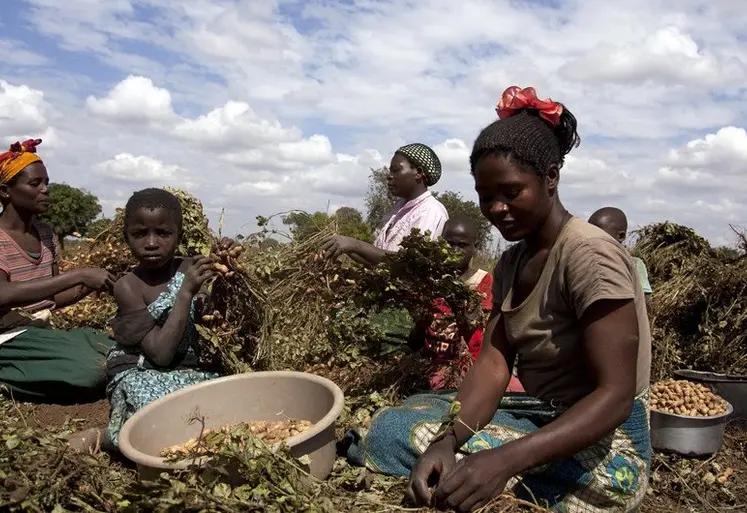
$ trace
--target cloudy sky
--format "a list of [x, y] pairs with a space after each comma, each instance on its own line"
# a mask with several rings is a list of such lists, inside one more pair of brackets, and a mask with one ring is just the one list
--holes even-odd
[[398, 145], [419, 140], [435, 147], [444, 165], [444, 176], [436, 190], [461, 190], [465, 197], [476, 199], [468, 167], [469, 148], [479, 130], [495, 118], [494, 104], [507, 85], [535, 85], [540, 96], [562, 101], [578, 117], [582, 143], [569, 157], [561, 178], [561, 196], [569, 210], [584, 217], [603, 205], [624, 207], [633, 225], [668, 219], [692, 226], [716, 243], [733, 243], [728, 224], [747, 225], [747, 81], [747, 3], [723, 0], [327, 0], [3, 0], [0, 21], [0, 140], [5, 143], [36, 135], [44, 140], [40, 150], [54, 180], [85, 187], [100, 197], [106, 213], [123, 204], [134, 189], [171, 184], [192, 191], [204, 201], [213, 220], [226, 208], [226, 232], [253, 231], [255, 217], [289, 209], [323, 210], [344, 205], [361, 207], [369, 168], [385, 165]]

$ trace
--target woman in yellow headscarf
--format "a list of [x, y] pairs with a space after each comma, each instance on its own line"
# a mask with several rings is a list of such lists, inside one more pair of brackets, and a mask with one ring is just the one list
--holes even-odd
[[109, 291], [116, 279], [103, 269], [80, 269], [60, 274], [59, 269], [60, 251], [52, 230], [35, 218], [50, 207], [49, 179], [46, 167], [35, 151], [40, 139], [11, 144], [8, 152], [0, 154], [0, 202], [2, 209], [0, 216], [0, 391], [12, 393], [15, 398], [53, 402], [82, 402], [103, 396], [105, 384], [104, 360], [111, 343], [106, 335], [92, 330], [50, 330], [46, 321], [50, 310], [72, 304], [94, 291]]

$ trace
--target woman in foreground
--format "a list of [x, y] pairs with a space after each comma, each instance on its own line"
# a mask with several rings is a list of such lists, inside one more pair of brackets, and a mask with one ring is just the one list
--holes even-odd
[[[400, 407], [385, 409], [375, 415], [370, 430], [347, 452], [351, 460], [377, 471], [410, 476], [408, 495], [414, 503], [470, 511], [484, 506], [508, 488], [520, 497], [563, 512], [637, 510], [646, 493], [651, 454], [648, 418], [648, 388], [650, 368], [650, 336], [643, 293], [634, 264], [624, 248], [604, 232], [567, 212], [558, 198], [558, 184], [565, 155], [579, 142], [575, 117], [560, 104], [537, 98], [533, 89], [507, 88], [497, 108], [499, 119], [481, 132], [474, 145], [470, 161], [483, 214], [497, 227], [505, 239], [518, 243], [503, 254], [494, 274], [493, 309], [481, 353], [456, 396], [421, 395], [410, 398]], [[503, 397], [517, 352], [520, 379], [529, 397]]]
[[48, 321], [51, 310], [74, 304], [93, 292], [111, 291], [116, 278], [103, 269], [87, 268], [59, 273], [60, 249], [51, 228], [38, 220], [36, 216], [48, 210], [50, 205], [48, 171], [35, 149], [42, 141], [37, 139], [13, 144], [7, 152], [0, 154], [0, 202], [2, 209], [0, 216], [0, 390], [12, 394], [15, 399], [57, 403], [78, 403], [103, 398], [105, 385], [104, 360], [112, 343], [106, 334], [89, 329], [63, 331], [52, 329]]

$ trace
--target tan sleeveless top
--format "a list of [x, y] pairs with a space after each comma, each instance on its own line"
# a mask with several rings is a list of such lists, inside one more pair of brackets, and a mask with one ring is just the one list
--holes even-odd
[[595, 387], [594, 377], [586, 362], [583, 345], [583, 331], [580, 320], [589, 306], [600, 300], [634, 300], [638, 319], [639, 341], [636, 387], [637, 394], [649, 386], [651, 357], [651, 336], [644, 295], [635, 264], [627, 250], [602, 230], [575, 217], [566, 224], [551, 250], [540, 278], [534, 289], [520, 306], [511, 308], [517, 264], [526, 245], [520, 242], [505, 252], [496, 267], [494, 275], [493, 302], [502, 311], [508, 343], [517, 349], [519, 378], [528, 393], [544, 400], [553, 400], [566, 405], [571, 405], [590, 393]]

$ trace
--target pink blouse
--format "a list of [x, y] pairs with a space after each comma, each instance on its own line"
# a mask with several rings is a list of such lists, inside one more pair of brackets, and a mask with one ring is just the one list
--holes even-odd
[[407, 202], [403, 200], [398, 201], [385, 224], [377, 234], [374, 246], [385, 251], [398, 251], [403, 239], [410, 234], [413, 228], [418, 228], [422, 232], [429, 231], [431, 240], [436, 240], [442, 233], [445, 224], [448, 219], [448, 214], [443, 204], [434, 197], [430, 191], [427, 191], [420, 196]]

